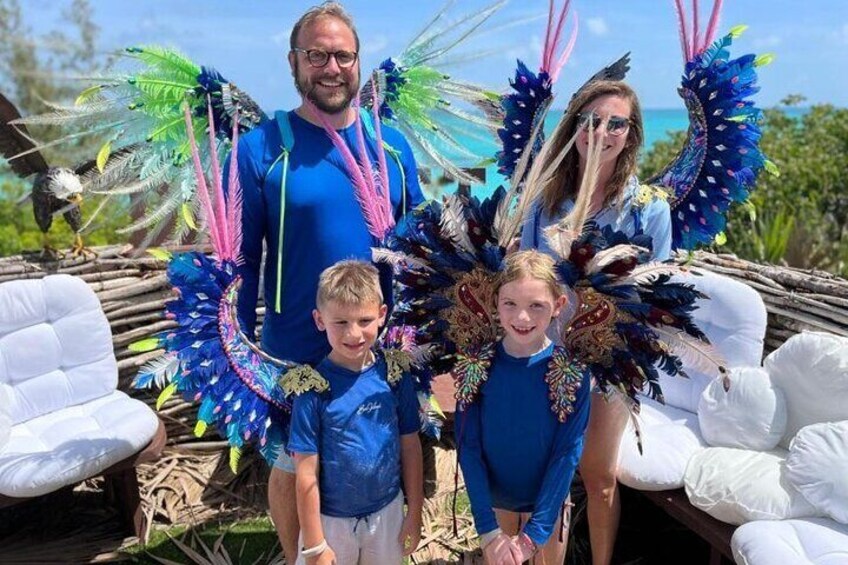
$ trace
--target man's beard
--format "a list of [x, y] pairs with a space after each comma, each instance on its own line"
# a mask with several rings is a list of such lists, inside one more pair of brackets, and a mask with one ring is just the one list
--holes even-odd
[[357, 76], [355, 82], [347, 82], [339, 88], [343, 91], [343, 95], [340, 99], [332, 100], [318, 95], [318, 84], [309, 84], [306, 79], [302, 79], [299, 72], [299, 64], [297, 61], [294, 68], [295, 82], [296, 88], [299, 94], [310, 101], [320, 110], [325, 113], [332, 115], [340, 113], [349, 107], [358, 90], [359, 81]]

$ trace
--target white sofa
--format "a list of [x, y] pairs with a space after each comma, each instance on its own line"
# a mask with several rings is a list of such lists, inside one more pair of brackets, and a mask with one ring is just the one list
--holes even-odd
[[[633, 429], [629, 424], [620, 444], [618, 479], [624, 485], [641, 491], [663, 491], [683, 487], [686, 464], [694, 454], [708, 447], [699, 427], [697, 412], [701, 394], [712, 380], [711, 376], [689, 370], [689, 379], [661, 374], [660, 381], [665, 400], [664, 405], [645, 397], [641, 399], [640, 423], [642, 430], [643, 454], [638, 452]], [[700, 276], [694, 274], [675, 279], [690, 283], [710, 298], [699, 300], [699, 307], [693, 314], [694, 320], [725, 359], [729, 367], [759, 365], [762, 359], [767, 320], [765, 307], [758, 293], [748, 286], [731, 278], [710, 272], [697, 270]]]
[[111, 488], [123, 496], [125, 517], [139, 534], [143, 530], [134, 465], [142, 453], [147, 460], [157, 457], [164, 443], [164, 429], [155, 413], [144, 404], [116, 390], [118, 374], [110, 328], [96, 295], [83, 280], [67, 275], [56, 275], [37, 280], [12, 281], [0, 285], [0, 507], [45, 494], [105, 473]]
[[[713, 387], [705, 391], [704, 398], [722, 403], [722, 411], [703, 411], [700, 415], [706, 425], [716, 429], [726, 428], [729, 432], [717, 435], [716, 445], [699, 451], [690, 458], [684, 478], [686, 492], [693, 505], [721, 521], [741, 526], [734, 533], [731, 545], [736, 562], [748, 565], [769, 565], [775, 563], [812, 563], [818, 565], [848, 563], [848, 338], [817, 332], [804, 332], [793, 337], [766, 358], [763, 368], [771, 390], [763, 387], [762, 377], [754, 371], [742, 371], [732, 376], [731, 390], [727, 391]], [[758, 394], [744, 394], [746, 387], [758, 390]], [[738, 427], [740, 421], [749, 422], [744, 429]], [[772, 397], [774, 401], [761, 402]]]

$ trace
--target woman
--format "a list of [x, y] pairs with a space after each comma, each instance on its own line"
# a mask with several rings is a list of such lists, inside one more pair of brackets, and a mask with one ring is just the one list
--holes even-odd
[[[556, 223], [573, 209], [577, 200], [588, 199], [588, 216], [601, 227], [608, 225], [631, 236], [639, 230], [652, 237], [654, 258], [664, 260], [670, 256], [671, 238], [670, 210], [668, 203], [650, 188], [641, 186], [635, 176], [638, 153], [643, 141], [643, 123], [638, 99], [634, 91], [625, 83], [616, 81], [594, 81], [579, 91], [570, 103], [567, 111], [534, 163], [527, 177], [527, 186], [539, 191], [537, 201], [530, 209], [522, 231], [521, 249], [534, 248], [551, 253], [543, 234], [545, 228]], [[590, 539], [594, 564], [608, 564], [611, 560], [620, 514], [620, 505], [616, 478], [618, 449], [627, 421], [627, 409], [619, 397], [606, 398], [596, 390], [592, 395], [590, 419], [579, 469], [587, 492]], [[586, 169], [592, 146], [600, 157], [596, 175]], [[586, 175], [592, 175], [595, 181], [583, 187], [583, 194], [578, 193]]]

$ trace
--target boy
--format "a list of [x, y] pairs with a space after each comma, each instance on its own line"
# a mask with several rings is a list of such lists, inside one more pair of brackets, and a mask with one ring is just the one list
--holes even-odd
[[[417, 434], [419, 427], [418, 404], [410, 374], [401, 373], [398, 366], [372, 349], [387, 312], [380, 288], [377, 269], [368, 263], [350, 260], [339, 262], [321, 273], [317, 295], [317, 309], [312, 313], [318, 329], [326, 333], [332, 352], [313, 370], [304, 367], [293, 403], [292, 423], [288, 449], [294, 453], [298, 515], [301, 525], [301, 549], [297, 564], [398, 564], [416, 549], [420, 539], [423, 481], [421, 446]], [[403, 495], [400, 489], [401, 476], [409, 509], [403, 516]]]

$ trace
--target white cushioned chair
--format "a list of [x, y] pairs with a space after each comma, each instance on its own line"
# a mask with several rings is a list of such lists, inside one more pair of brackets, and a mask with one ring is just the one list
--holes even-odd
[[[819, 332], [804, 332], [791, 338], [765, 359], [764, 365], [773, 386], [785, 399], [785, 417], [775, 417], [776, 426], [783, 426], [784, 432], [776, 446], [765, 451], [748, 448], [717, 446], [702, 450], [691, 458], [685, 474], [686, 491], [692, 504], [720, 520], [740, 526], [733, 535], [732, 548], [737, 563], [760, 565], [776, 563], [808, 563], [820, 565], [848, 562], [848, 338]], [[728, 407], [729, 411], [746, 412], [750, 408], [741, 405]]]
[[67, 275], [52, 275], [42, 279], [13, 281], [0, 285], [0, 458], [0, 506], [6, 506], [78, 483], [87, 478], [103, 474], [112, 493], [118, 494], [121, 510], [136, 534], [143, 535], [143, 526], [134, 464], [157, 458], [165, 442], [164, 427], [154, 412], [143, 403], [117, 390], [118, 371], [113, 351], [110, 327], [94, 293], [83, 280]]
[[[702, 392], [712, 381], [712, 377], [693, 370], [687, 370], [689, 379], [661, 373], [660, 382], [665, 400], [664, 405], [645, 397], [641, 399], [641, 419], [643, 454], [639, 453], [632, 428], [629, 424], [620, 444], [618, 478], [621, 483], [634, 489], [646, 491], [663, 491], [683, 487], [685, 470], [690, 457], [708, 446], [700, 430], [697, 412]], [[767, 319], [765, 307], [759, 294], [749, 286], [723, 275], [699, 270], [695, 273], [674, 279], [692, 284], [710, 298], [698, 300], [699, 307], [693, 314], [693, 318], [731, 368], [743, 366], [759, 366], [762, 358]]]

